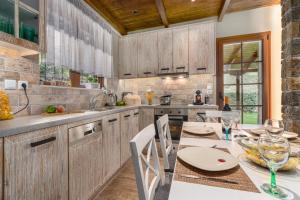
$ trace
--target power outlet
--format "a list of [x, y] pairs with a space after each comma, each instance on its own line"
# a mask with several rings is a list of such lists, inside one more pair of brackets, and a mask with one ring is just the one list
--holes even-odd
[[28, 89], [28, 81], [18, 81], [18, 89], [23, 89], [22, 85], [23, 83], [26, 84], [26, 88]]
[[16, 88], [17, 83], [16, 80], [11, 80], [7, 79], [5, 80], [4, 81], [4, 88], [7, 90], [15, 90]]

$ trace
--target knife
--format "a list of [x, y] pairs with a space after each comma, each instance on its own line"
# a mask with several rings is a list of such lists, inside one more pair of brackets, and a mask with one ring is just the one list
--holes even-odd
[[234, 184], [239, 184], [239, 183], [235, 181], [227, 180], [220, 178], [213, 177], [199, 176], [192, 175], [186, 174], [176, 174], [182, 177], [196, 179], [202, 179], [212, 181], [225, 183]]

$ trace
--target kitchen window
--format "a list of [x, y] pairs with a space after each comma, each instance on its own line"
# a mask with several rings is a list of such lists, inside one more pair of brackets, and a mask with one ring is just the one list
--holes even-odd
[[234, 110], [241, 110], [241, 122], [245, 124], [261, 124], [270, 115], [269, 110], [270, 105], [269, 100], [270, 86], [269, 88], [270, 63], [269, 58], [270, 52], [270, 34], [269, 32], [263, 33], [223, 38], [218, 39], [218, 77], [217, 81], [220, 107], [223, 107], [223, 100], [224, 96], [228, 96], [230, 100], [230, 107]]

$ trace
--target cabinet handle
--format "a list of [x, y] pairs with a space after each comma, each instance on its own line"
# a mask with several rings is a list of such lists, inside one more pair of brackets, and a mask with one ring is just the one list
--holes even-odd
[[152, 73], [150, 72], [144, 72], [145, 75], [150, 74]]
[[139, 113], [134, 113], [134, 115], [139, 115]]
[[161, 68], [161, 71], [165, 71], [169, 70], [169, 68]]
[[130, 117], [130, 115], [125, 115], [124, 118], [126, 118]]
[[117, 121], [116, 117], [115, 119], [111, 119], [107, 121], [109, 122], [112, 122]]
[[204, 67], [200, 67], [196, 69], [199, 71], [202, 70], [206, 70], [208, 68]]
[[123, 75], [128, 76], [133, 75], [130, 73], [127, 73]]
[[30, 144], [31, 147], [36, 147], [44, 144], [49, 143], [56, 140], [56, 136], [55, 138], [54, 136], [43, 140], [31, 143]]
[[84, 132], [84, 136], [89, 135], [95, 132], [95, 128], [92, 129], [88, 131]]
[[185, 66], [180, 66], [182, 67], [176, 67], [176, 69], [185, 69]]

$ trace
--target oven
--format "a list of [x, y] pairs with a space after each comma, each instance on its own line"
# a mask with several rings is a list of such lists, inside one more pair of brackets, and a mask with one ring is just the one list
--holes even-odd
[[168, 114], [169, 120], [169, 126], [172, 140], [175, 141], [179, 141], [182, 129], [183, 122], [188, 121], [188, 110], [183, 108], [172, 108], [168, 107], [166, 108], [155, 108], [154, 111], [155, 116], [154, 117], [155, 121], [156, 133], [156, 138], [159, 138], [156, 125], [156, 121], [162, 116], [166, 114]]

